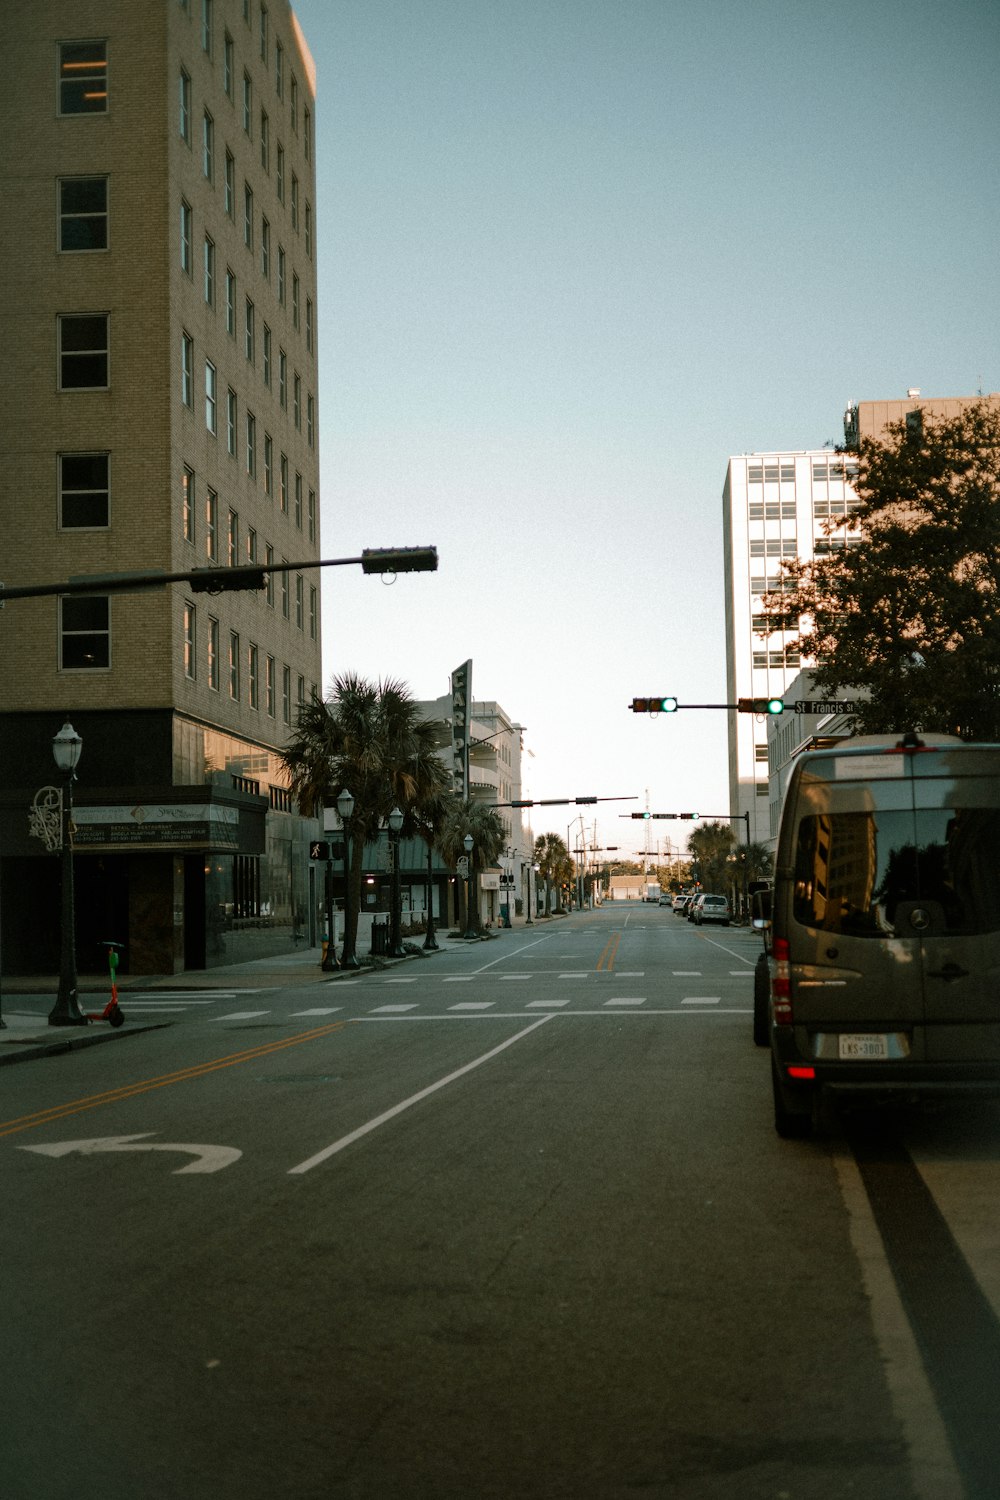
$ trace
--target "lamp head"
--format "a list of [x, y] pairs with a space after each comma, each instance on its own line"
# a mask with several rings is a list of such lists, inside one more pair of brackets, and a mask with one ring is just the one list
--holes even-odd
[[404, 816], [402, 812], [398, 807], [394, 807], [388, 816], [388, 823], [390, 828], [394, 833], [398, 833], [402, 826], [404, 820]]
[[341, 791], [337, 798], [337, 808], [341, 818], [345, 822], [352, 816], [355, 804], [355, 799], [353, 794], [346, 788]]
[[65, 774], [72, 774], [76, 769], [82, 749], [82, 739], [67, 720], [62, 728], [53, 738], [52, 744], [54, 759], [59, 770]]
[[470, 854], [474, 844], [474, 839], [471, 834], [467, 834], [464, 836], [463, 843], [467, 855]]

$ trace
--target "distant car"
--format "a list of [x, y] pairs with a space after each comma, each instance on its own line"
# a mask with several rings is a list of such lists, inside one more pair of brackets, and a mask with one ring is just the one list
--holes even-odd
[[696, 925], [701, 925], [707, 922], [717, 922], [727, 927], [730, 922], [730, 910], [728, 901], [725, 897], [709, 894], [703, 894], [698, 899], [695, 905], [693, 919]]
[[666, 894], [660, 896], [658, 903], [659, 906], [672, 906], [672, 898]]
[[694, 908], [700, 893], [693, 893], [686, 898], [685, 905], [683, 911], [684, 915], [688, 921], [694, 921]]
[[672, 907], [674, 914], [681, 915], [683, 914], [689, 898], [683, 894], [673, 896], [672, 903]]

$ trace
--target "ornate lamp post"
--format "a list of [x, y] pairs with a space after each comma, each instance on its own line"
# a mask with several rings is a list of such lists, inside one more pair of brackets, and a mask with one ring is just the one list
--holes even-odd
[[354, 951], [354, 933], [352, 925], [352, 902], [350, 873], [351, 839], [350, 825], [355, 803], [354, 796], [345, 788], [337, 798], [337, 806], [344, 832], [345, 918], [345, 932], [340, 963], [341, 969], [356, 969], [360, 967]]
[[399, 807], [394, 807], [388, 816], [390, 847], [392, 856], [390, 930], [388, 956], [396, 958], [405, 957], [401, 936], [401, 890], [400, 861], [400, 831], [405, 817]]
[[532, 872], [537, 868], [531, 861], [525, 866], [526, 890], [526, 899], [525, 903], [526, 915], [525, 926], [534, 925], [532, 914], [533, 903], [532, 886]]
[[476, 882], [476, 871], [472, 856], [475, 841], [471, 833], [464, 836], [463, 843], [469, 863], [467, 911], [467, 929], [465, 935], [466, 939], [479, 937], [479, 931], [478, 910], [473, 911], [477, 905]]
[[53, 754], [57, 767], [65, 778], [62, 812], [61, 874], [61, 954], [59, 987], [55, 1003], [48, 1017], [48, 1024], [54, 1026], [87, 1025], [87, 1018], [80, 1010], [77, 997], [78, 983], [75, 944], [75, 911], [72, 836], [72, 785], [82, 749], [82, 740], [67, 721], [53, 740]]

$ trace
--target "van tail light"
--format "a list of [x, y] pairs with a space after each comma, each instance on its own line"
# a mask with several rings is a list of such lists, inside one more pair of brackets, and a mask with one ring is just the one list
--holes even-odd
[[792, 1024], [791, 984], [790, 979], [790, 942], [784, 938], [775, 938], [773, 945], [774, 968], [772, 980], [772, 996], [774, 1021], [778, 1024]]

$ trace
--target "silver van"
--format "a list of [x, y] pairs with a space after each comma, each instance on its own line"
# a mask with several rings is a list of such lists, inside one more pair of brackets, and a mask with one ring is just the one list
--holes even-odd
[[945, 736], [906, 736], [897, 743], [857, 740], [802, 754], [793, 768], [782, 809], [767, 947], [770, 976], [769, 1023], [775, 1126], [781, 1136], [805, 1135], [816, 1118], [826, 1089], [854, 1096], [1000, 1090], [1000, 745], [967, 744]]

